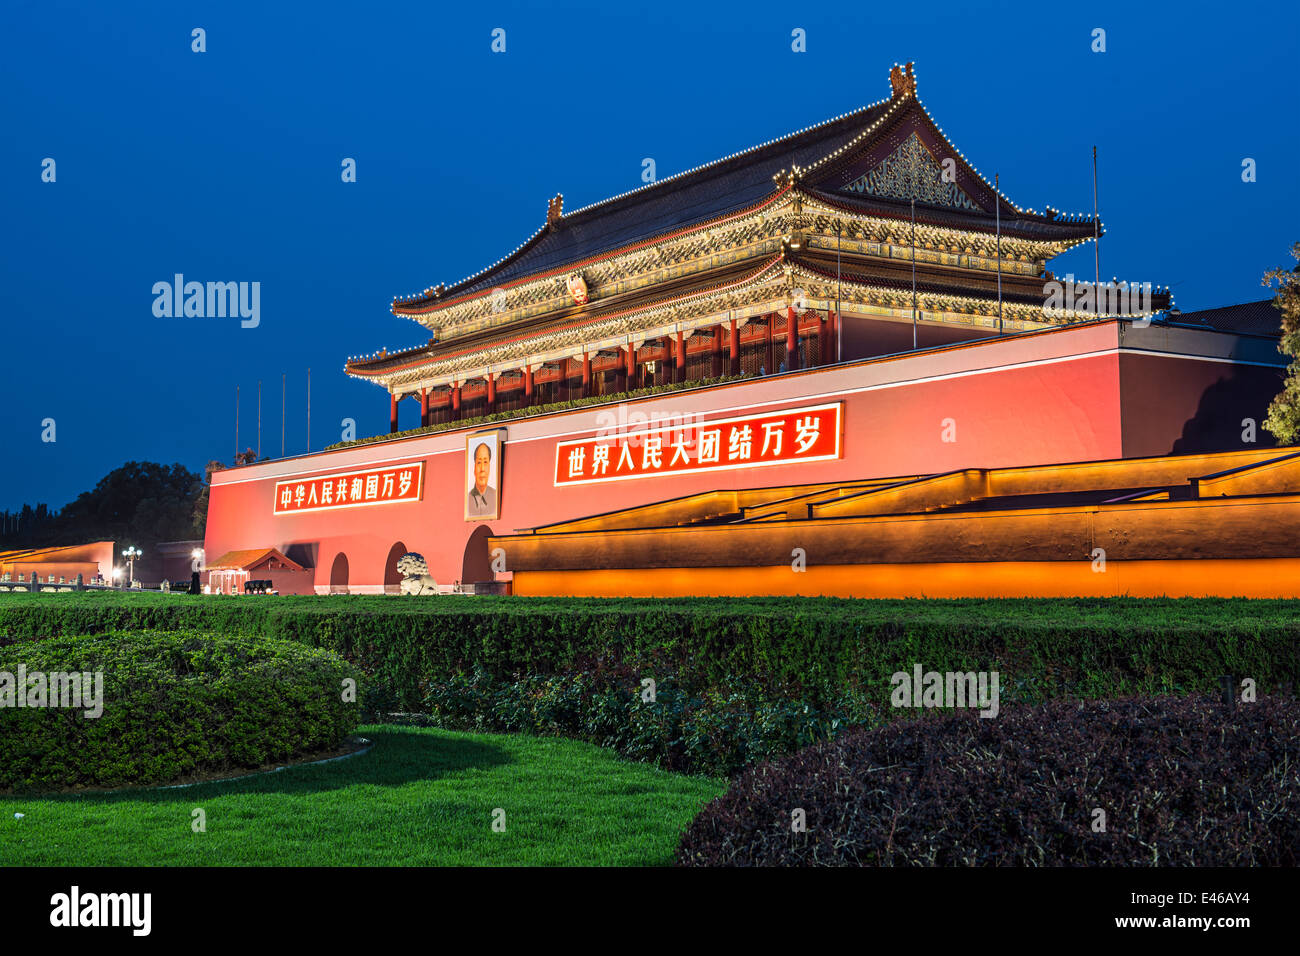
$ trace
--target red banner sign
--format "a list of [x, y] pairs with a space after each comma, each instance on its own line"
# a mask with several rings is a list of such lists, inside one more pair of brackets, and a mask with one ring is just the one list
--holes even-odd
[[420, 500], [422, 490], [423, 462], [276, 482], [274, 512], [278, 515]]
[[554, 485], [562, 486], [833, 459], [841, 457], [841, 403], [836, 403], [704, 422], [676, 423], [557, 444]]

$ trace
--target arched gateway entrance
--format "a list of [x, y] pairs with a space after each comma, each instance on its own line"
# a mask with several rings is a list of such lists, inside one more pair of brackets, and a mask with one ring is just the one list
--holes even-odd
[[384, 594], [400, 594], [400, 586], [403, 576], [397, 567], [397, 563], [408, 550], [403, 542], [398, 541], [391, 548], [386, 559], [384, 573]]
[[339, 552], [333, 561], [330, 574], [330, 594], [348, 594], [349, 566], [348, 558], [345, 553]]

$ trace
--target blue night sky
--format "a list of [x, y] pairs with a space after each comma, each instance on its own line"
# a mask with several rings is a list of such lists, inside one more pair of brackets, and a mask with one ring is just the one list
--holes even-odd
[[[643, 158], [653, 158], [661, 178], [887, 97], [890, 64], [915, 60], [920, 98], [959, 149], [1021, 206], [1091, 211], [1090, 146], [1100, 147], [1103, 275], [1170, 285], [1183, 311], [1267, 297], [1260, 274], [1290, 261], [1288, 247], [1300, 237], [1295, 80], [1300, 32], [1294, 2], [1199, 9], [1191, 4], [891, 4], [657, 3], [479, 4], [81, 3], [9, 0], [0, 36], [3, 367], [1, 509], [42, 500], [58, 508], [126, 459], [178, 461], [195, 470], [234, 453], [235, 386], [241, 386], [240, 444], [256, 446], [257, 382], [263, 381], [262, 452], [280, 454], [280, 375], [288, 373], [286, 453], [306, 451], [306, 369], [312, 368], [312, 448], [339, 440], [341, 419], [355, 418], [359, 436], [387, 430], [387, 394], [342, 374], [347, 356], [424, 343], [427, 332], [388, 313], [391, 297], [462, 279], [508, 253], [544, 223], [547, 199], [561, 191], [569, 210], [639, 186]], [[196, 281], [260, 281], [261, 326], [244, 330], [237, 319], [155, 318], [151, 288], [179, 272]], [[1090, 244], [1055, 261], [1054, 271], [1092, 274]], [[206, 29], [207, 53], [191, 53], [192, 28]], [[340, 181], [343, 158], [356, 158], [357, 183]], [[1258, 182], [1242, 183], [1244, 157], [1257, 160]], [[807, 53], [791, 52], [792, 29], [806, 30]], [[1090, 51], [1093, 28], [1106, 29], [1106, 53]], [[506, 29], [506, 53], [489, 50], [495, 27]], [[44, 158], [56, 160], [56, 183], [41, 182]], [[55, 419], [57, 442], [41, 442], [44, 418]], [[418, 407], [405, 402], [401, 427], [417, 424]]]

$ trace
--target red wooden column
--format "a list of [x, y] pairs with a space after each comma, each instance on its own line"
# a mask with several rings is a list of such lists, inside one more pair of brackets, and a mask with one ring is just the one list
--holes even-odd
[[398, 430], [398, 401], [395, 393], [390, 393], [390, 434], [395, 434]]
[[765, 342], [765, 359], [764, 366], [767, 375], [775, 373], [774, 353], [773, 328], [775, 318], [775, 314], [768, 314], [765, 318], [766, 323]]
[[496, 396], [495, 373], [488, 372], [486, 379], [487, 413], [492, 414], [495, 410]]
[[673, 381], [677, 383], [685, 382], [686, 374], [686, 365], [685, 340], [682, 332], [679, 329], [676, 334], [676, 358]]
[[721, 352], [722, 336], [722, 325], [719, 323], [713, 327], [711, 344], [712, 352], [711, 376], [716, 378], [722, 375], [722, 356]]
[[531, 365], [527, 365], [524, 370], [524, 383], [525, 407], [531, 407], [533, 403], [533, 371]]
[[421, 415], [421, 427], [427, 427], [430, 423], [430, 417], [429, 396], [427, 388], [422, 388], [420, 397]]
[[828, 353], [828, 361], [833, 363], [839, 360], [840, 347], [841, 319], [837, 312], [829, 312], [830, 337]]
[[729, 323], [729, 336], [730, 370], [731, 375], [740, 375], [740, 359], [739, 336], [738, 327], [734, 316]]
[[459, 382], [454, 382], [451, 392], [451, 420], [456, 421], [460, 420], [461, 398], [461, 387]]
[[818, 313], [818, 366], [825, 366], [828, 362], [828, 337], [827, 333], [828, 329], [828, 316]]
[[799, 365], [798, 340], [798, 320], [795, 309], [792, 305], [787, 310], [786, 362], [786, 371], [792, 371], [797, 370]]
[[626, 357], [625, 388], [629, 391], [635, 388], [636, 362], [636, 347], [629, 341], [626, 352]]
[[581, 394], [584, 399], [591, 396], [591, 361], [589, 352], [584, 349], [582, 363], [582, 389]]

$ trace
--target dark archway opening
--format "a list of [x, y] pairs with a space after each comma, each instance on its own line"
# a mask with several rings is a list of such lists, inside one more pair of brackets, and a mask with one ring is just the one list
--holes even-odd
[[349, 564], [346, 554], [341, 552], [335, 556], [331, 569], [329, 585], [331, 594], [348, 594]]
[[397, 567], [399, 559], [408, 552], [405, 544], [399, 541], [393, 545], [388, 554], [385, 565], [384, 576], [384, 594], [395, 594], [400, 593], [400, 586], [403, 576]]
[[461, 577], [461, 584], [473, 584], [479, 582], [490, 582], [494, 580], [488, 548], [488, 540], [492, 533], [491, 529], [485, 525], [479, 525], [470, 536], [467, 542], [463, 558]]

